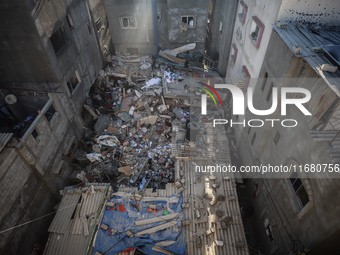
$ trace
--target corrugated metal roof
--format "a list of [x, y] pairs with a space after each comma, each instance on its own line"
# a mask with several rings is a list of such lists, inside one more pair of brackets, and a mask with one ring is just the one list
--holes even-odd
[[0, 133], [0, 152], [2, 151], [10, 140], [13, 135], [13, 133]]
[[[59, 255], [61, 254], [84, 255], [90, 243], [91, 243], [93, 230], [100, 221], [101, 215], [97, 222], [95, 222], [105, 195], [105, 191], [108, 185], [104, 185], [94, 186], [93, 189], [89, 187], [81, 189], [72, 190], [67, 191], [63, 197], [57, 213], [49, 229], [50, 235], [43, 255]], [[92, 247], [91, 245], [89, 254], [91, 254]], [[95, 193], [91, 193], [94, 189]], [[64, 210], [61, 208], [67, 208]]]
[[76, 207], [81, 196], [81, 191], [79, 190], [68, 190], [64, 196], [59, 207], [59, 211], [58, 212], [54, 218], [48, 230], [50, 232], [64, 234], [70, 231], [70, 221]]
[[[328, 59], [325, 52], [313, 52], [312, 49], [314, 47], [320, 47], [324, 45], [340, 45], [340, 31], [328, 31], [322, 28], [314, 29], [305, 25], [299, 26], [293, 24], [289, 24], [285, 27], [281, 28], [276, 25], [272, 25], [274, 29], [292, 51], [295, 56], [299, 57], [303, 57], [308, 63], [320, 76], [336, 94], [340, 97], [340, 72], [339, 67], [335, 73], [320, 70], [323, 64], [334, 64]], [[293, 47], [295, 46], [299, 46], [301, 50], [301, 53], [294, 52]]]

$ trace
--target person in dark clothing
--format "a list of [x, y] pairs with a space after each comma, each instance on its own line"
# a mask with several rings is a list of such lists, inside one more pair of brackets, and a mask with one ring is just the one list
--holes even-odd
[[152, 69], [156, 69], [155, 63], [156, 65], [156, 59], [154, 55], [152, 54], [151, 53], [152, 63]]
[[187, 58], [184, 64], [187, 69], [189, 66], [189, 62]]
[[186, 72], [186, 76], [188, 76], [188, 72], [189, 62], [187, 57], [186, 60], [184, 64]]

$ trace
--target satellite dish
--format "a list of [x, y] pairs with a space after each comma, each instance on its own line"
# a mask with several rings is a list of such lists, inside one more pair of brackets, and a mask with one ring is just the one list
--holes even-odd
[[5, 99], [6, 103], [11, 104], [15, 104], [17, 101], [17, 99], [15, 95], [11, 94], [10, 94], [6, 96]]

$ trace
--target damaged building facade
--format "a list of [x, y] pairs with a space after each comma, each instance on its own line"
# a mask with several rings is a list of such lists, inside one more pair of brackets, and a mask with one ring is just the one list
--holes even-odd
[[89, 6], [83, 1], [64, 1], [60, 2], [50, 1], [6, 1], [1, 4], [1, 15], [3, 22], [1, 38], [1, 88], [0, 92], [1, 102], [1, 133], [13, 136], [11, 140], [3, 139], [0, 155], [1, 169], [1, 229], [10, 229], [1, 235], [1, 254], [23, 254], [32, 248], [34, 240], [45, 239], [44, 234], [51, 217], [43, 218], [41, 222], [37, 222], [14, 229], [9, 228], [39, 217], [50, 212], [52, 208], [60, 199], [59, 190], [62, 189], [72, 171], [68, 157], [72, 152], [75, 142], [81, 137], [83, 121], [81, 115], [84, 101], [102, 65], [101, 50], [95, 34], [98, 30], [93, 26], [94, 22], [91, 18]]
[[[310, 164], [339, 164], [339, 60], [336, 54], [340, 45], [339, 20], [340, 8], [335, 0], [302, 2], [251, 0], [236, 1], [208, 0], [189, 1], [167, 0], [72, 0], [54, 1], [14, 0], [0, 4], [3, 23], [1, 36], [0, 135], [0, 254], [92, 254], [276, 254], [338, 254], [339, 211], [335, 206], [339, 200], [338, 170], [327, 173], [306, 173], [289, 171], [264, 177], [254, 174], [205, 172], [215, 164], [224, 169], [232, 166], [287, 165], [298, 168]], [[310, 91], [313, 97], [305, 106], [313, 115], [306, 116], [289, 105], [286, 118], [297, 120], [298, 126], [287, 128], [281, 125], [258, 127], [212, 125], [214, 118], [232, 118], [235, 123], [257, 118], [247, 109], [244, 116], [231, 116], [233, 102], [229, 93], [222, 89], [215, 93], [221, 103], [208, 99], [208, 115], [201, 115], [201, 101], [215, 84], [232, 83], [246, 93], [249, 88], [253, 88], [255, 109], [270, 109], [274, 88], [299, 87]], [[279, 109], [271, 115], [272, 120], [282, 118]]]
[[[339, 95], [339, 63], [336, 56], [339, 46], [339, 5], [333, 1], [292, 4], [287, 1], [266, 3], [263, 8], [257, 9], [254, 1], [240, 1], [239, 5], [248, 11], [243, 12], [248, 16], [243, 20], [246, 31], [242, 29], [242, 15], [238, 16], [234, 30], [233, 45], [225, 82], [235, 84], [246, 93], [251, 86], [253, 91], [254, 107], [260, 110], [270, 109], [273, 104], [274, 90], [280, 91], [281, 87], [297, 87], [307, 89], [311, 94], [311, 99], [304, 105], [312, 116], [306, 116], [294, 106], [289, 106], [285, 116], [281, 115], [280, 108], [267, 117], [280, 121], [284, 119], [292, 119], [297, 121], [297, 126], [288, 128], [283, 126], [277, 121], [275, 125], [267, 124], [262, 128], [246, 125], [235, 125], [235, 133], [238, 150], [244, 165], [301, 166], [308, 166], [315, 164], [338, 164], [338, 129], [337, 118]], [[249, 245], [259, 244], [258, 251], [266, 253], [308, 251], [308, 254], [325, 254], [338, 253], [339, 223], [336, 215], [340, 212], [331, 205], [340, 199], [337, 191], [339, 184], [338, 171], [312, 172], [302, 167], [295, 172], [292, 166], [288, 172], [266, 175], [272, 179], [264, 179], [261, 174], [248, 175], [248, 191], [245, 204], [252, 205], [255, 214], [249, 218], [255, 223], [251, 226], [257, 231]], [[247, 110], [244, 116], [233, 116], [233, 121], [241, 123], [260, 118]], [[245, 27], [248, 21], [256, 23], [260, 44], [256, 44], [252, 38], [252, 26]], [[299, 98], [299, 94], [292, 94], [294, 98]]]
[[195, 51], [183, 58], [188, 57], [190, 61], [202, 62], [205, 45], [206, 28], [208, 12], [209, 0], [189, 1], [142, 1], [130, 0], [122, 2], [117, 0], [106, 0], [105, 2], [111, 33], [116, 35], [111, 39], [117, 52], [128, 52], [132, 54], [158, 54], [159, 49], [163, 50], [175, 48], [190, 43], [196, 43]]

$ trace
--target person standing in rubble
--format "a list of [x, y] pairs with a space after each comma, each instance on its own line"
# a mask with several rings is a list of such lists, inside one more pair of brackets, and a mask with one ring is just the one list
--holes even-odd
[[150, 54], [150, 55], [152, 62], [152, 70], [157, 68], [156, 67], [156, 65], [155, 67], [156, 61], [156, 57], [152, 54]]
[[186, 76], [188, 76], [188, 73], [189, 61], [187, 57], [184, 64], [186, 71]]

